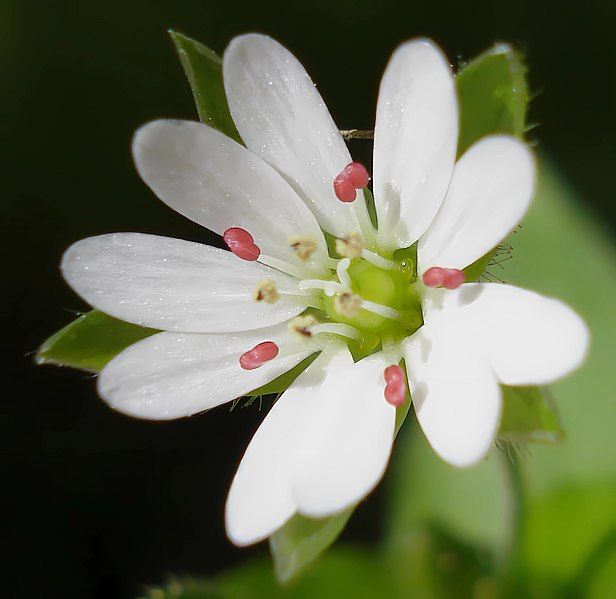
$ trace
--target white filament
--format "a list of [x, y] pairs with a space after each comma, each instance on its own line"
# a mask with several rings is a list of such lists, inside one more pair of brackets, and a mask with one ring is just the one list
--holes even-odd
[[351, 286], [352, 282], [350, 277], [347, 271], [350, 265], [350, 258], [344, 258], [339, 261], [336, 268], [337, 274], [341, 284], [345, 286], [348, 290]]
[[273, 257], [262, 254], [261, 253], [258, 259], [259, 262], [296, 278], [301, 279], [304, 273], [299, 269], [295, 266], [283, 260]]
[[321, 323], [310, 327], [310, 332], [315, 335], [323, 333], [327, 333], [339, 335], [351, 339], [356, 339], [359, 335], [359, 331], [352, 326], [341, 323]]
[[395, 263], [375, 253], [369, 251], [363, 248], [362, 253], [362, 257], [369, 262], [376, 266], [386, 270], [393, 270], [395, 267]]

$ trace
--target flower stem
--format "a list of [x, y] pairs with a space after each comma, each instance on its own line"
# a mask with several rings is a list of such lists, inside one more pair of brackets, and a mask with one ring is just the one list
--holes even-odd
[[514, 589], [520, 585], [523, 578], [522, 574], [523, 566], [523, 548], [526, 523], [526, 500], [521, 459], [514, 448], [508, 444], [503, 447], [502, 458], [507, 479], [507, 484], [509, 489], [510, 511], [510, 532], [509, 543], [504, 556], [502, 575], [505, 585], [510, 589]]

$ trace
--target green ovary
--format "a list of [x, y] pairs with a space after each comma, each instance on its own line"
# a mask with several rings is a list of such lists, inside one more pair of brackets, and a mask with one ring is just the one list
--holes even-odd
[[392, 341], [400, 340], [416, 331], [423, 323], [420, 298], [413, 284], [415, 280], [413, 269], [407, 267], [404, 261], [397, 263], [399, 270], [384, 270], [363, 259], [353, 261], [347, 272], [352, 281], [351, 290], [365, 300], [395, 309], [401, 316], [395, 320], [361, 309], [352, 317], [344, 316], [336, 310], [334, 297], [323, 296], [325, 311], [331, 321], [347, 324], [359, 330], [361, 335], [359, 341], [348, 344], [353, 354], [366, 355], [378, 349], [384, 339]]

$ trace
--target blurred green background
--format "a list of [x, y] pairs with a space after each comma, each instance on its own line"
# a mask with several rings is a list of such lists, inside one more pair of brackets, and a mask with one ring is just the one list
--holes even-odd
[[[436, 40], [457, 65], [499, 40], [511, 41], [526, 53], [534, 93], [529, 120], [540, 125], [528, 134], [544, 156], [540, 193], [521, 231], [513, 236], [514, 255], [501, 278], [566, 299], [586, 317], [595, 336], [588, 366], [554, 388], [568, 437], [555, 447], [533, 446], [523, 460], [527, 496], [521, 541], [524, 573], [536, 596], [616, 596], [613, 535], [616, 480], [614, 420], [615, 302], [613, 168], [616, 158], [613, 110], [616, 6], [613, 2], [451, 2], [366, 1], [240, 2], [135, 0], [126, 2], [4, 0], [0, 5], [0, 90], [4, 213], [2, 221], [6, 275], [3, 377], [8, 383], [1, 409], [3, 493], [0, 595], [11, 597], [134, 597], [148, 584], [162, 583], [170, 574], [212, 578], [237, 564], [266, 555], [265, 546], [238, 551], [224, 539], [223, 508], [227, 487], [246, 444], [264, 414], [255, 407], [228, 413], [225, 408], [186, 421], [163, 424], [135, 421], [109, 411], [96, 396], [93, 381], [82, 373], [34, 366], [29, 355], [46, 336], [73, 318], [71, 311], [86, 308], [61, 280], [57, 267], [63, 248], [81, 237], [110, 231], [142, 231], [218, 243], [211, 235], [167, 209], [153, 197], [134, 172], [128, 147], [133, 130], [144, 122], [160, 116], [194, 118], [193, 100], [165, 30], [172, 26], [221, 51], [232, 36], [249, 31], [268, 32], [292, 49], [309, 70], [341, 128], [371, 128], [379, 79], [389, 54], [403, 39], [424, 34]], [[340, 543], [357, 549], [333, 551], [289, 592], [298, 596], [398, 596], [412, 582], [414, 596], [490, 596], [487, 551], [498, 555], [509, 542], [511, 512], [497, 455], [472, 472], [457, 473], [439, 462], [409, 425], [400, 441], [390, 476], [354, 516]], [[269, 566], [256, 563], [210, 584], [211, 596], [268, 597], [276, 593]], [[353, 142], [354, 157], [369, 161], [369, 143]]]

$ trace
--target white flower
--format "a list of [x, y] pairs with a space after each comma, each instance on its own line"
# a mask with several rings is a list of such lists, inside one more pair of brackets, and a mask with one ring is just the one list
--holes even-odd
[[[454, 80], [446, 59], [432, 41], [418, 40], [403, 44], [393, 55], [381, 84], [376, 118], [373, 172], [378, 231], [373, 230], [364, 200], [365, 171], [355, 165], [317, 90], [296, 58], [274, 41], [259, 34], [234, 38], [224, 55], [224, 83], [232, 115], [246, 148], [201, 123], [159, 120], [139, 130], [132, 146], [138, 172], [158, 197], [178, 212], [223, 236], [235, 254], [195, 243], [143, 234], [102, 235], [75, 243], [65, 254], [61, 268], [69, 284], [92, 305], [119, 319], [164, 330], [132, 346], [112, 360], [99, 375], [98, 392], [114, 409], [143, 418], [168, 419], [191, 415], [228, 402], [275, 379], [315, 352], [321, 353], [275, 403], [249, 445], [230, 489], [226, 517], [228, 535], [240, 546], [268, 537], [297, 512], [319, 518], [353, 505], [371, 491], [383, 474], [393, 443], [396, 408], [405, 397], [404, 376], [397, 365], [404, 356], [418, 420], [434, 449], [447, 461], [464, 467], [484, 457], [497, 431], [502, 400], [499, 385], [545, 384], [568, 373], [583, 361], [588, 335], [579, 317], [562, 303], [511, 286], [471, 283], [460, 286], [462, 269], [496, 246], [521, 219], [530, 202], [535, 177], [533, 156], [523, 143], [508, 136], [491, 136], [473, 145], [454, 167], [459, 122]], [[418, 275], [392, 252], [417, 243]], [[341, 260], [330, 258], [323, 230], [336, 237]], [[350, 350], [364, 357], [355, 363]]]

